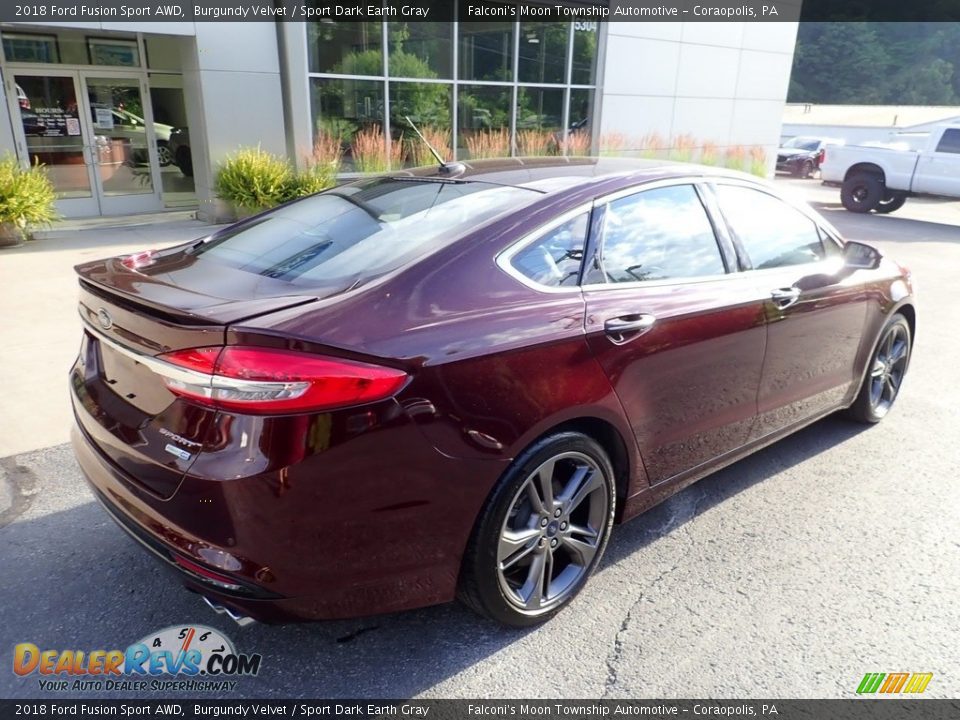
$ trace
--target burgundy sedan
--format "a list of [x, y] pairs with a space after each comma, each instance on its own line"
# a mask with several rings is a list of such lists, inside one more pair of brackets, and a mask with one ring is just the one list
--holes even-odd
[[521, 626], [546, 620], [571, 601], [598, 565], [613, 525], [635, 516], [694, 481], [839, 409], [862, 422], [878, 422], [891, 409], [907, 371], [916, 324], [910, 273], [866, 245], [846, 241], [818, 215], [748, 176], [683, 164], [554, 158], [456, 164], [363, 179], [267, 212], [185, 245], [78, 265], [84, 338], [71, 377], [77, 457], [94, 493], [114, 519], [216, 609], [243, 621], [340, 618], [419, 607], [460, 598], [474, 609], [503, 623]]

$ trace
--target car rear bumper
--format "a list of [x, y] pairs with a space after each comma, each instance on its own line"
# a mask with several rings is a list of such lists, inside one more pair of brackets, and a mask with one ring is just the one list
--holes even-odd
[[[394, 429], [399, 436], [380, 447], [384, 452], [397, 441], [415, 449], [419, 464], [386, 458], [376, 465], [384, 473], [373, 483], [337, 472], [341, 459], [330, 448], [326, 462], [306, 462], [282, 470], [226, 480], [186, 476], [174, 495], [162, 500], [146, 490], [102, 453], [83, 426], [95, 421], [74, 397], [76, 422], [72, 434], [73, 449], [89, 486], [113, 519], [190, 589], [235, 612], [265, 622], [345, 618], [397, 611], [449, 601], [455, 596], [460, 560], [475, 518], [501, 467], [488, 461], [453, 460], [436, 452], [409, 421]], [[332, 475], [318, 478], [316, 469], [327, 464]], [[375, 461], [358, 462], [360, 473]], [[350, 452], [365, 452], [363, 445]]]

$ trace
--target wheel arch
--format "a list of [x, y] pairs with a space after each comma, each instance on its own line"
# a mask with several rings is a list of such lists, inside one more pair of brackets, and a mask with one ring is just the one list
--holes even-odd
[[848, 169], [844, 176], [844, 182], [855, 175], [860, 174], [867, 174], [876, 175], [885, 185], [885, 173], [882, 167], [874, 163], [868, 163], [864, 162], [855, 164]]
[[[855, 381], [851, 402], [855, 399], [856, 393], [863, 382], [869, 369], [869, 362], [887, 324], [894, 315], [899, 314], [903, 315], [909, 327], [911, 346], [915, 345], [916, 329], [916, 311], [910, 295], [897, 304], [891, 304], [887, 306], [879, 317], [876, 329], [865, 336], [858, 358], [857, 365], [859, 370], [854, 377]], [[869, 343], [865, 339], [869, 337]]]
[[617, 504], [615, 520], [619, 522], [622, 514], [625, 500], [630, 494], [631, 482], [636, 464], [621, 431], [612, 422], [594, 415], [584, 415], [579, 417], [568, 419], [553, 425], [525, 444], [524, 450], [551, 435], [567, 431], [578, 432], [596, 441], [606, 452], [613, 467]]
[[915, 344], [916, 332], [916, 311], [914, 305], [908, 301], [895, 308], [890, 314], [891, 316], [898, 313], [904, 316], [908, 324], [910, 331], [910, 338], [911, 344]]

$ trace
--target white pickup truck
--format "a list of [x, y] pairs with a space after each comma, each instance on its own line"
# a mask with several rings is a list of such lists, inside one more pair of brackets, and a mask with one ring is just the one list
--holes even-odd
[[960, 198], [960, 124], [936, 127], [930, 134], [925, 148], [920, 150], [907, 150], [861, 145], [827, 146], [821, 166], [821, 179], [825, 184], [841, 186], [841, 203], [849, 211], [861, 213], [869, 212], [888, 213], [900, 208], [909, 196], [922, 194], [954, 198]]

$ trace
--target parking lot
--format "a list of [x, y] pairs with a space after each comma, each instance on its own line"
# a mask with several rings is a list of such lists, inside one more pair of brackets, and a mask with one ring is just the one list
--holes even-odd
[[[67, 446], [66, 349], [79, 340], [68, 261], [72, 256], [45, 240], [28, 252], [0, 256], [0, 296], [7, 310], [0, 368], [10, 400], [3, 403], [0, 460], [0, 643], [6, 668], [0, 671], [0, 697], [44, 697], [34, 676], [21, 679], [9, 671], [14, 643], [31, 642], [43, 649], [122, 649], [151, 632], [173, 625], [203, 623], [227, 633], [240, 652], [263, 654], [260, 675], [242, 679], [227, 697], [508, 697], [512, 698], [609, 697], [851, 697], [866, 672], [933, 672], [926, 696], [946, 698], [960, 696], [960, 504], [957, 494], [960, 453], [960, 400], [957, 272], [960, 268], [960, 203], [913, 200], [893, 216], [853, 215], [840, 208], [838, 192], [809, 179], [777, 181], [808, 198], [849, 238], [872, 242], [913, 271], [918, 289], [918, 333], [910, 372], [894, 413], [872, 429], [831, 417], [694, 485], [645, 515], [615, 529], [602, 567], [572, 607], [545, 626], [528, 631], [504, 630], [455, 604], [382, 617], [302, 625], [237, 627], [177, 585], [94, 504]], [[89, 258], [144, 246], [152, 238], [142, 229], [116, 232], [113, 245], [78, 237], [71, 246]], [[184, 239], [202, 230], [187, 223], [177, 230]], [[31, 318], [31, 301], [43, 304]]]

